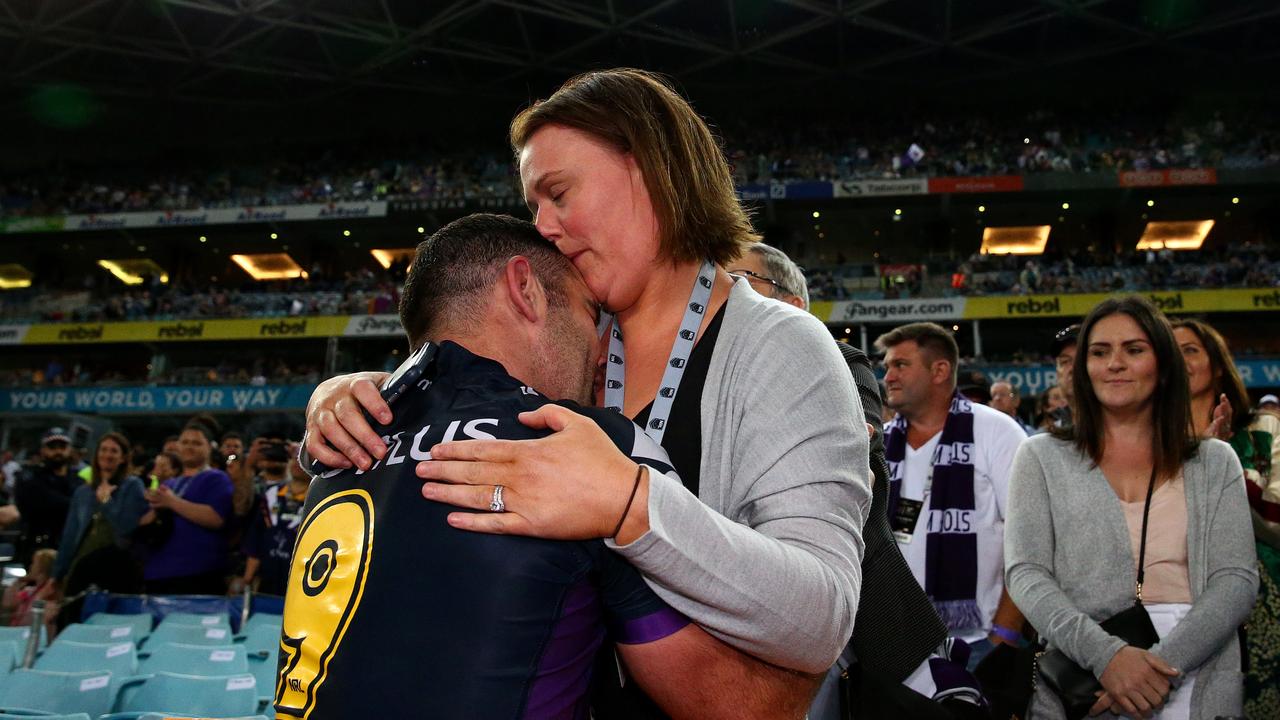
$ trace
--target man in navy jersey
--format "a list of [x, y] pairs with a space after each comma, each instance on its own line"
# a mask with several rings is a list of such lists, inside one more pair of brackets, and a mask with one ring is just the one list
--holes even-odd
[[530, 439], [548, 434], [522, 425], [516, 416], [556, 400], [593, 420], [637, 463], [670, 473], [664, 452], [631, 422], [615, 412], [589, 407], [597, 365], [596, 304], [572, 265], [528, 223], [502, 216], [472, 216], [448, 225], [422, 244], [404, 289], [401, 319], [415, 350], [430, 338], [439, 349], [421, 381], [397, 401], [392, 425], [378, 427], [390, 451], [368, 471], [334, 470], [318, 477], [309, 491], [289, 576], [275, 705], [279, 718], [586, 718], [593, 659], [605, 642], [612, 642], [624, 671], [668, 713], [677, 717], [802, 717], [810, 696], [794, 676], [727, 647], [664, 604], [633, 568], [598, 541], [572, 542], [469, 533], [449, 527], [445, 517], [456, 508], [424, 500], [414, 469], [435, 443], [464, 438]]

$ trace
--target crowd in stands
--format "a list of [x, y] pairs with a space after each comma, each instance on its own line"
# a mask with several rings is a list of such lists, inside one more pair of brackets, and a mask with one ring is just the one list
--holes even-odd
[[[1207, 117], [1183, 117], [1162, 113], [1081, 112], [1076, 114], [1033, 112], [1022, 116], [940, 113], [892, 119], [873, 113], [842, 121], [785, 120], [734, 124], [723, 131], [727, 154], [738, 185], [799, 181], [940, 176], [967, 176], [1061, 172], [1089, 173], [1170, 168], [1256, 168], [1280, 164], [1280, 131], [1264, 110], [1247, 113], [1216, 112]], [[509, 155], [497, 149], [448, 153], [399, 148], [345, 156], [330, 148], [271, 163], [238, 162], [229, 168], [170, 169], [153, 173], [110, 170], [51, 170], [23, 177], [0, 178], [0, 218], [10, 217], [297, 204], [342, 201], [515, 197], [519, 191]]]
[[362, 268], [344, 271], [339, 278], [323, 274], [316, 268], [304, 279], [263, 282], [250, 281], [234, 287], [199, 282], [182, 277], [166, 284], [154, 276], [146, 278], [141, 285], [122, 287], [116, 282], [99, 283], [94, 275], [86, 279], [83, 289], [55, 291], [36, 287], [0, 293], [0, 316], [10, 322], [103, 322], [184, 319], [259, 318], [298, 316], [381, 314], [395, 313], [405, 269], [394, 266], [389, 270]]
[[164, 355], [156, 356], [148, 367], [133, 370], [107, 367], [95, 362], [64, 362], [58, 358], [52, 358], [42, 366], [0, 370], [0, 387], [44, 388], [66, 386], [92, 386], [107, 387], [126, 384], [167, 385], [233, 385], [256, 386], [291, 384], [315, 384], [320, 381], [322, 368], [314, 363], [291, 363], [280, 357], [273, 357], [257, 352], [246, 352], [234, 357], [220, 357], [215, 365], [186, 365], [179, 367], [156, 367], [156, 361], [165, 359]]

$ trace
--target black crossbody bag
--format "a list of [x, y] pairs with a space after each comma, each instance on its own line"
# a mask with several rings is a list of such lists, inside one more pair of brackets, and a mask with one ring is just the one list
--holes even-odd
[[[1060, 699], [1070, 720], [1082, 720], [1097, 701], [1097, 693], [1104, 689], [1092, 672], [1075, 663], [1059, 649], [1040, 654], [1037, 659], [1038, 673], [1045, 683]], [[1144, 506], [1138, 568], [1135, 589], [1135, 600], [1132, 606], [1099, 623], [1104, 631], [1125, 641], [1127, 645], [1146, 650], [1155, 645], [1160, 639], [1142, 602], [1142, 589], [1144, 578], [1145, 552], [1148, 519], [1155, 483], [1155, 471], [1153, 467]]]

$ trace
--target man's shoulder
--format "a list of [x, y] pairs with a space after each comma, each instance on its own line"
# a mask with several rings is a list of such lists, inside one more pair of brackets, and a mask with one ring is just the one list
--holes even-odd
[[1027, 433], [1017, 421], [1005, 413], [982, 404], [972, 403], [975, 422], [975, 435], [981, 434], [988, 437], [1008, 435], [1020, 441], [1027, 437]]

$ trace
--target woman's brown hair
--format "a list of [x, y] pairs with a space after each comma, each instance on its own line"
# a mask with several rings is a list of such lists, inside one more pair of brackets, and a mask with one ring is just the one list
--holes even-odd
[[[91, 462], [91, 482], [94, 487], [105, 481], [114, 483], [118, 485], [128, 474], [128, 467], [131, 454], [131, 445], [123, 434], [116, 432], [108, 432], [101, 436], [95, 446]], [[102, 478], [97, 461], [98, 453], [103, 443], [108, 441], [113, 442], [121, 449], [122, 455], [121, 463], [111, 477]]]
[[1096, 464], [1100, 462], [1105, 448], [1105, 431], [1101, 405], [1095, 393], [1088, 371], [1089, 343], [1092, 331], [1100, 320], [1120, 312], [1133, 319], [1146, 335], [1156, 359], [1157, 383], [1152, 395], [1153, 439], [1152, 451], [1156, 476], [1160, 478], [1172, 478], [1184, 462], [1195, 455], [1198, 443], [1190, 424], [1190, 395], [1185, 365], [1168, 319], [1146, 298], [1136, 295], [1104, 300], [1092, 309], [1082, 324], [1079, 334], [1079, 349], [1073, 366], [1073, 426], [1054, 433], [1071, 441]]
[[1227, 343], [1218, 331], [1206, 323], [1193, 319], [1183, 319], [1173, 323], [1173, 329], [1184, 328], [1194, 333], [1203, 345], [1210, 360], [1210, 370], [1213, 380], [1215, 402], [1218, 395], [1226, 394], [1232, 408], [1231, 429], [1236, 432], [1247, 428], [1253, 420], [1253, 413], [1250, 400], [1244, 383], [1233, 361]]
[[551, 97], [537, 102], [516, 115], [510, 124], [509, 139], [517, 157], [535, 132], [546, 125], [559, 125], [582, 131], [634, 157], [644, 179], [658, 222], [661, 254], [675, 262], [707, 260], [723, 265], [740, 257], [746, 247], [761, 240], [736, 194], [731, 174], [720, 145], [703, 119], [662, 77], [646, 71], [624, 68], [584, 73], [567, 81]]

